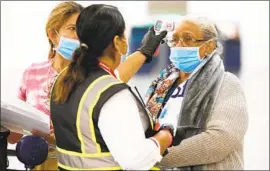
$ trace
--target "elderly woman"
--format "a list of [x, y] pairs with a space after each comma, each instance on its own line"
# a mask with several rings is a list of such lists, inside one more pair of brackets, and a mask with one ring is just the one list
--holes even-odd
[[[247, 104], [238, 78], [232, 74], [225, 71], [223, 62], [220, 57], [220, 53], [222, 48], [218, 40], [217, 30], [214, 25], [205, 19], [193, 18], [184, 18], [177, 26], [173, 34], [169, 37], [167, 43], [171, 49], [170, 58], [171, 64], [161, 72], [157, 78], [152, 83], [147, 92], [145, 102], [148, 109], [158, 120], [156, 128], [163, 122], [164, 118], [175, 119], [179, 128], [174, 139], [180, 141], [174, 142], [174, 146], [168, 149], [169, 152], [158, 165], [161, 169], [175, 168], [187, 170], [239, 170], [244, 168], [243, 153], [243, 143], [248, 123]], [[133, 64], [133, 68], [139, 68], [142, 66]]]
[[[219, 55], [221, 47], [217, 40], [218, 36], [214, 25], [213, 25], [205, 19], [194, 19], [188, 18], [181, 21], [177, 26], [175, 31], [169, 39], [168, 44], [171, 49], [170, 57], [171, 65], [164, 69], [150, 87], [145, 100], [148, 108], [161, 122], [164, 115], [171, 115], [170, 118], [177, 118], [179, 129], [176, 136], [181, 136], [182, 141], [174, 143], [176, 146], [170, 148], [169, 153], [158, 165], [162, 168], [181, 168], [185, 170], [236, 170], [244, 169], [243, 152], [243, 144], [244, 138], [247, 128], [248, 121], [247, 106], [243, 91], [241, 87], [239, 79], [231, 73], [225, 71], [223, 63]], [[185, 130], [180, 128], [188, 128], [196, 127], [199, 129], [193, 129]]]

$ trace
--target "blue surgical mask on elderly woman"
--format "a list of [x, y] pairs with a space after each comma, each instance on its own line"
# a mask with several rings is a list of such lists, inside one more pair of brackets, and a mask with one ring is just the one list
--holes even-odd
[[199, 51], [200, 47], [172, 47], [170, 51], [170, 61], [180, 70], [186, 73], [190, 73], [192, 72], [201, 64], [202, 60], [200, 57]]
[[75, 39], [71, 39], [63, 36], [60, 36], [60, 40], [58, 46], [57, 45], [56, 52], [58, 53], [66, 59], [68, 60], [72, 60], [72, 56], [74, 51], [78, 48], [79, 48], [80, 44], [80, 42], [79, 41]]

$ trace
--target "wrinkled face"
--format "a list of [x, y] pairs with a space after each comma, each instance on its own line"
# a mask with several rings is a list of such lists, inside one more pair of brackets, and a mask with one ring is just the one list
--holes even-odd
[[201, 28], [199, 23], [197, 23], [194, 21], [187, 20], [183, 20], [177, 25], [175, 30], [173, 34], [172, 35], [171, 40], [169, 40], [169, 43], [170, 47], [200, 47], [200, 56], [202, 60], [206, 55], [208, 55], [215, 49], [216, 45], [215, 41], [210, 39], [211, 40], [206, 40], [204, 37], [204, 33], [202, 28]]

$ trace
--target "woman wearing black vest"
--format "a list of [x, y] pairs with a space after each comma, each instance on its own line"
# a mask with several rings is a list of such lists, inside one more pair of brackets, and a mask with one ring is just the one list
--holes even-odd
[[[171, 146], [176, 128], [175, 118], [165, 118], [163, 123], [158, 126], [155, 132], [153, 130], [154, 125], [151, 117], [137, 98], [126, 84], [118, 80], [113, 72], [118, 66], [121, 60], [121, 56], [126, 54], [128, 45], [125, 34], [125, 23], [123, 17], [116, 7], [100, 4], [95, 4], [86, 8], [80, 13], [76, 25], [76, 29], [81, 45], [75, 52], [71, 64], [58, 77], [52, 90], [51, 99], [51, 116], [55, 132], [58, 155], [58, 165], [61, 170], [119, 170], [123, 169], [134, 170], [140, 169], [145, 170], [153, 169], [154, 165], [161, 160], [162, 156], [167, 148]], [[145, 36], [141, 46], [135, 54], [146, 57], [146, 62], [151, 61], [151, 57], [162, 40], [166, 35], [166, 31], [156, 36], [152, 27]]]

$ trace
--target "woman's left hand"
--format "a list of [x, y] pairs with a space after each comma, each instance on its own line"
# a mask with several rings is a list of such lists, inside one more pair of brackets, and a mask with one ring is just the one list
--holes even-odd
[[56, 142], [55, 137], [54, 130], [52, 130], [51, 129], [50, 134], [46, 134], [37, 130], [33, 130], [32, 133], [34, 135], [40, 136], [44, 138], [49, 144], [55, 144]]

